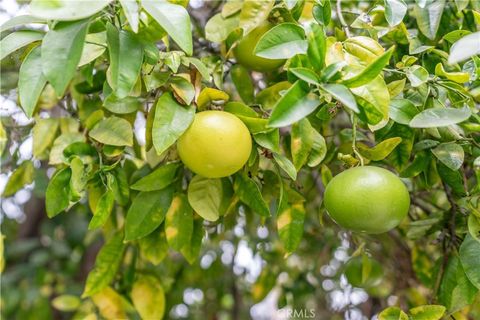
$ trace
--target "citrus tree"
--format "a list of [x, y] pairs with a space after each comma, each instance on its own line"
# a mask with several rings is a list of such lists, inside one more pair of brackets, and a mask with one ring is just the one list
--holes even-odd
[[[1, 141], [3, 178], [8, 179], [3, 189], [2, 224], [2, 313], [5, 318], [32, 319], [66, 318], [149, 319], [173, 318], [206, 319], [268, 319], [283, 310], [285, 317], [362, 319], [377, 314], [380, 319], [480, 319], [480, 89], [480, 2], [473, 0], [422, 0], [334, 1], [326, 0], [231, 1], [135, 0], [32, 0], [26, 9], [30, 13], [12, 18], [1, 26], [2, 91], [3, 99]], [[20, 224], [7, 215], [15, 206], [20, 212]]]

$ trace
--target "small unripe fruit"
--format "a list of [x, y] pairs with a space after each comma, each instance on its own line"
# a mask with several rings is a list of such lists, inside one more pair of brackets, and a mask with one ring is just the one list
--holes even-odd
[[377, 234], [386, 232], [394, 228], [404, 219], [408, 212], [410, 201], [408, 190], [402, 181], [395, 175], [386, 169], [370, 166], [363, 166], [349, 169], [339, 174], [332, 179], [326, 188], [324, 196], [324, 203], [328, 213], [333, 220], [343, 228], [358, 232], [362, 232], [370, 234]]
[[233, 114], [221, 111], [205, 111], [196, 114], [193, 122], [187, 130], [179, 139], [177, 144], [178, 154], [185, 165], [194, 172], [202, 176], [209, 178], [217, 178], [229, 176], [241, 169], [247, 161], [250, 155], [252, 147], [252, 142], [249, 130], [242, 121]]

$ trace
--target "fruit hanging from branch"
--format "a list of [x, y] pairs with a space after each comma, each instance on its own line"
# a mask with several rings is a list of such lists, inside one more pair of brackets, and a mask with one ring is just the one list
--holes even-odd
[[404, 219], [408, 212], [410, 201], [408, 190], [402, 181], [395, 175], [389, 171], [380, 167], [368, 166], [362, 166], [349, 169], [335, 176], [326, 187], [324, 198], [324, 202], [328, 213], [333, 220], [342, 227], [353, 231], [371, 234], [377, 234], [386, 232], [396, 227]]

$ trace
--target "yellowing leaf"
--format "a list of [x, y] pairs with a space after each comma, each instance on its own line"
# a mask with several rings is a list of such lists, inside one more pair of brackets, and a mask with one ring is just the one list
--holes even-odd
[[157, 278], [153, 276], [140, 276], [134, 283], [132, 288], [131, 297], [135, 308], [142, 318], [143, 319], [161, 320], [163, 317], [165, 309], [165, 297], [163, 288]]
[[452, 81], [459, 83], [464, 83], [469, 81], [470, 77], [469, 73], [463, 72], [446, 72], [442, 64], [443, 63], [438, 63], [435, 68], [435, 73], [436, 75], [444, 77]]
[[109, 287], [106, 287], [97, 293], [92, 296], [92, 300], [99, 310], [101, 315], [105, 318], [109, 320], [128, 319], [124, 309], [122, 298], [116, 291]]
[[383, 141], [371, 148], [367, 147], [360, 143], [358, 146], [362, 155], [368, 159], [375, 161], [379, 161], [384, 159], [394, 150], [396, 146], [402, 142], [402, 138], [398, 137], [393, 137], [395, 138], [390, 138]]

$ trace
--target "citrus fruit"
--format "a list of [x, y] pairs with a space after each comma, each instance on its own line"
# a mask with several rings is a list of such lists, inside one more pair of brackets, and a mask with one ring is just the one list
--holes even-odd
[[239, 42], [233, 51], [235, 57], [238, 62], [239, 63], [248, 69], [256, 71], [265, 72], [271, 71], [276, 69], [281, 66], [285, 61], [281, 59], [268, 59], [256, 56], [254, 53], [254, 50], [260, 38], [269, 30], [274, 26], [270, 24], [266, 23], [256, 28], [251, 31], [242, 39]]
[[342, 227], [353, 231], [371, 234], [383, 233], [388, 231], [397, 226], [407, 214], [409, 208], [410, 202], [409, 194], [405, 185], [396, 175], [385, 169], [372, 166], [363, 166], [349, 169], [339, 174], [332, 179], [326, 188], [324, 196], [324, 203], [328, 213], [335, 222]]
[[242, 168], [249, 158], [252, 147], [252, 142], [250, 133], [244, 123], [233, 114], [221, 111], [205, 111], [196, 114], [193, 122], [184, 134], [178, 140], [177, 147], [179, 155], [184, 164], [195, 173], [208, 178], [216, 178], [228, 176]]

